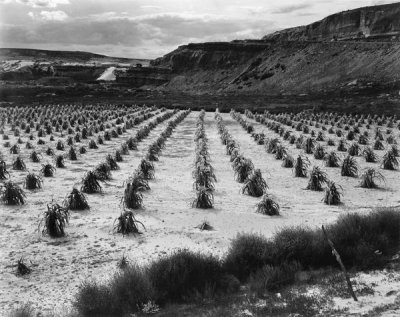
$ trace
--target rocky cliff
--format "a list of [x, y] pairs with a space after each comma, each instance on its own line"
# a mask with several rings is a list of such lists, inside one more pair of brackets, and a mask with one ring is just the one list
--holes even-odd
[[400, 30], [400, 3], [388, 5], [362, 8], [332, 15], [320, 21], [307, 26], [284, 30], [258, 40], [190, 44], [181, 46], [174, 51], [152, 62], [153, 66], [172, 68], [172, 76], [170, 81], [164, 85], [164, 89], [198, 93], [229, 92], [253, 92], [269, 94], [304, 94], [347, 89], [352, 87], [362, 89], [379, 85], [387, 85], [400, 84], [400, 41], [396, 40]]
[[400, 2], [391, 4], [360, 8], [331, 15], [320, 21], [308, 25], [282, 30], [266, 36], [262, 39], [268, 40], [311, 41], [349, 40], [352, 39], [363, 39], [400, 40]]

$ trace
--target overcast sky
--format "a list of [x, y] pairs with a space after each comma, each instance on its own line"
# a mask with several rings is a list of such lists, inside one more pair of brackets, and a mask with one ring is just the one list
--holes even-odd
[[260, 38], [264, 35], [283, 28], [307, 24], [339, 11], [370, 5], [389, 3], [396, 1], [372, 0], [282, 0], [276, 1], [258, 0], [90, 0], [0, 0], [0, 47], [22, 47], [65, 50], [82, 50], [114, 56], [145, 58], [156, 58], [174, 49], [178, 46], [190, 42], [219, 41], [229, 41], [235, 39]]

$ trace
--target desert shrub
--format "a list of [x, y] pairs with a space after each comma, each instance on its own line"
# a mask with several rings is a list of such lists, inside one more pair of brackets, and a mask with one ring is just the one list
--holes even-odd
[[139, 170], [145, 179], [149, 180], [154, 178], [154, 164], [151, 162], [145, 159], [142, 159], [139, 165]]
[[194, 208], [198, 208], [205, 209], [213, 208], [213, 204], [214, 198], [212, 189], [204, 187], [199, 187], [197, 191], [196, 192], [197, 197], [196, 198], [192, 203], [192, 207]]
[[104, 140], [102, 136], [100, 135], [98, 135], [97, 139], [97, 143], [101, 145], [103, 145], [104, 144]]
[[394, 170], [398, 168], [399, 167], [399, 163], [397, 158], [394, 153], [390, 150], [388, 151], [387, 151], [383, 157], [382, 162], [382, 167], [387, 170]]
[[216, 181], [216, 177], [214, 173], [214, 171], [212, 167], [207, 161], [205, 157], [200, 157], [200, 161], [196, 162], [195, 166], [195, 170], [193, 172], [193, 176], [195, 180], [194, 185], [194, 189], [198, 190], [203, 187], [207, 188], [213, 191], [214, 189], [214, 184]]
[[314, 158], [318, 160], [322, 160], [325, 156], [325, 150], [323, 146], [319, 143], [318, 143], [315, 148], [314, 151]]
[[26, 170], [26, 166], [23, 160], [20, 156], [18, 156], [13, 163], [13, 170], [19, 170], [24, 171]]
[[75, 148], [71, 146], [68, 152], [68, 158], [73, 161], [77, 160], [77, 154]]
[[306, 188], [307, 189], [315, 191], [321, 191], [323, 190], [322, 186], [323, 184], [328, 182], [327, 174], [325, 172], [321, 171], [319, 167], [318, 166], [314, 166], [310, 174], [310, 177], [309, 182]]
[[27, 150], [28, 149], [32, 149], [35, 147], [28, 141], [25, 146]]
[[377, 162], [378, 158], [374, 151], [371, 147], [365, 147], [362, 152], [362, 154], [367, 162], [372, 162], [370, 163]]
[[4, 161], [0, 159], [0, 180], [4, 180], [8, 178], [9, 176], [10, 178], [10, 175], [8, 171], [7, 172], [7, 167], [5, 161]]
[[110, 154], [109, 153], [106, 157], [106, 162], [109, 166], [111, 170], [118, 170], [119, 168], [119, 167], [114, 157]]
[[92, 171], [88, 171], [84, 176], [81, 181], [82, 183], [81, 190], [82, 192], [90, 194], [94, 193], [98, 193], [102, 191], [102, 188], [99, 182], [99, 180], [96, 173]]
[[294, 159], [291, 155], [287, 154], [286, 154], [283, 159], [282, 166], [282, 167], [289, 168], [293, 168], [294, 166]]
[[122, 144], [120, 148], [122, 156], [123, 155], [129, 155], [129, 149], [127, 144]]
[[201, 224], [195, 227], [196, 228], [200, 229], [202, 231], [210, 231], [214, 230], [214, 228], [208, 221], [204, 220]]
[[352, 157], [351, 156], [347, 156], [343, 161], [341, 169], [341, 175], [344, 176], [353, 177], [357, 177], [358, 173], [358, 164], [356, 160]]
[[11, 143], [8, 141], [6, 142], [2, 145], [6, 148], [7, 148], [11, 147]]
[[120, 216], [115, 220], [114, 225], [114, 232], [118, 233], [122, 233], [123, 235], [136, 234], [142, 234], [142, 233], [139, 229], [139, 225], [141, 225], [145, 230], [145, 228], [142, 222], [138, 221], [134, 216], [133, 212], [129, 210], [125, 210], [127, 211], [122, 212]]
[[243, 194], [247, 194], [254, 197], [259, 197], [263, 195], [265, 191], [268, 187], [266, 182], [263, 178], [260, 169], [255, 169], [253, 172], [245, 182], [245, 183], [241, 190]]
[[330, 153], [326, 154], [324, 160], [325, 158], [325, 166], [328, 167], [339, 167], [340, 165], [340, 159], [336, 152], [332, 151]]
[[325, 189], [324, 203], [328, 205], [336, 205], [340, 204], [341, 201], [342, 191], [341, 187], [335, 184], [335, 183], [331, 181], [329, 182], [328, 182], [326, 190]]
[[292, 284], [295, 280], [296, 273], [301, 270], [301, 265], [297, 262], [288, 263], [284, 262], [278, 266], [267, 265], [258, 270], [250, 276], [249, 283], [250, 290], [254, 292], [260, 296], [263, 296], [265, 292], [269, 292], [276, 291], [280, 289], [284, 286]]
[[53, 177], [54, 174], [56, 170], [56, 168], [52, 165], [48, 163], [46, 164], [42, 164], [41, 173], [42, 173], [44, 177]]
[[335, 141], [333, 139], [329, 138], [327, 141], [327, 145], [330, 146], [335, 146]]
[[94, 172], [96, 175], [98, 180], [103, 181], [110, 180], [111, 178], [111, 170], [110, 166], [106, 163], [99, 163], [94, 170]]
[[237, 182], [242, 183], [247, 179], [253, 170], [254, 166], [251, 160], [240, 155], [238, 156], [237, 156], [232, 165], [234, 170], [235, 178]]
[[53, 238], [56, 238], [65, 236], [65, 227], [68, 223], [69, 219], [69, 213], [67, 209], [55, 203], [51, 203], [47, 205], [47, 210], [44, 214], [43, 218], [40, 225], [43, 226], [42, 233], [44, 235], [48, 235]]
[[360, 187], [365, 188], [376, 188], [378, 187], [376, 183], [375, 184], [375, 180], [385, 181], [384, 176], [379, 172], [372, 168], [368, 168], [366, 169], [365, 169], [361, 176], [361, 180]]
[[400, 152], [397, 146], [396, 145], [392, 145], [390, 149], [390, 150], [393, 154], [395, 157], [399, 157], [400, 156]]
[[126, 148], [125, 153], [128, 149], [131, 150], [137, 150], [137, 146], [138, 140], [135, 138], [132, 137], [130, 138], [126, 141], [127, 150]]
[[28, 266], [25, 262], [23, 258], [20, 258], [17, 263], [17, 275], [19, 276], [23, 276], [31, 273], [32, 271], [32, 269], [28, 267]]
[[84, 194], [74, 187], [71, 192], [65, 199], [63, 203], [64, 207], [68, 209], [69, 210], [81, 210], [90, 209], [89, 205], [86, 198]]
[[296, 162], [294, 168], [294, 173], [295, 177], [307, 177], [308, 169], [310, 163], [307, 157], [299, 155], [296, 160]]
[[148, 276], [156, 292], [155, 301], [161, 304], [170, 302], [177, 303], [189, 301], [194, 297], [201, 295], [210, 295], [218, 291], [220, 287], [220, 283], [223, 272], [220, 261], [215, 257], [211, 255], [205, 255], [198, 253], [194, 253], [187, 250], [180, 250], [170, 255], [152, 262], [148, 270]]
[[273, 216], [275, 215], [279, 215], [280, 206], [279, 205], [269, 194], [265, 193], [260, 201], [257, 205], [256, 211], [265, 215]]
[[44, 145], [46, 143], [43, 139], [39, 138], [37, 144], [40, 145]]
[[43, 182], [41, 177], [40, 176], [33, 173], [30, 173], [26, 176], [25, 181], [25, 188], [29, 190], [39, 189], [42, 188], [42, 184]]
[[278, 138], [268, 140], [265, 144], [266, 145], [266, 149], [267, 153], [275, 154], [278, 146], [279, 144], [280, 146], [280, 142]]
[[0, 188], [0, 191], [1, 199], [5, 205], [21, 205], [25, 204], [25, 198], [26, 196], [24, 192], [18, 185], [11, 181], [7, 181], [2, 184]]
[[240, 234], [232, 242], [223, 263], [223, 267], [228, 273], [232, 274], [242, 282], [246, 281], [250, 275], [265, 265], [273, 263], [274, 251], [274, 247], [273, 242], [261, 235], [253, 234]]
[[352, 156], [357, 156], [359, 155], [361, 151], [360, 147], [357, 143], [353, 143], [348, 149], [348, 154]]
[[359, 144], [363, 145], [367, 145], [368, 143], [368, 137], [364, 135], [360, 135], [358, 141]]

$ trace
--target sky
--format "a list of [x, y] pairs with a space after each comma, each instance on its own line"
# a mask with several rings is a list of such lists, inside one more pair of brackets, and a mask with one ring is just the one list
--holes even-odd
[[95, 0], [0, 0], [0, 47], [11, 47], [62, 50], [78, 50], [103, 54], [111, 56], [153, 59], [161, 56], [184, 44], [196, 42], [215, 41], [230, 41], [236, 39], [260, 38], [265, 35], [284, 28], [308, 24], [337, 12], [364, 6], [396, 2], [381, 0], [281, 0], [277, 1], [263, 0]]

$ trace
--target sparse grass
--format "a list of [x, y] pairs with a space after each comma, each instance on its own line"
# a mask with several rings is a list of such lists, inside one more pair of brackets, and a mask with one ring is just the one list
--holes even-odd
[[266, 182], [263, 178], [260, 169], [255, 169], [248, 179], [246, 180], [244, 185], [241, 190], [243, 194], [246, 194], [255, 197], [261, 197], [264, 193], [265, 191], [268, 187]]
[[257, 205], [257, 207], [256, 211], [265, 215], [273, 216], [275, 215], [279, 215], [280, 206], [279, 205], [269, 194], [265, 193], [260, 201]]
[[365, 188], [376, 188], [379, 186], [375, 183], [375, 179], [376, 180], [384, 182], [385, 180], [384, 176], [379, 172], [372, 168], [369, 168], [365, 169], [361, 176], [361, 180], [360, 187]]
[[25, 198], [26, 196], [23, 190], [15, 183], [11, 181], [7, 181], [2, 184], [0, 188], [0, 191], [1, 199], [5, 205], [21, 205], [25, 204]]
[[354, 157], [348, 156], [343, 160], [343, 161], [341, 169], [341, 175], [344, 176], [353, 177], [357, 177], [358, 175], [358, 171], [359, 167], [357, 162]]
[[65, 227], [68, 223], [69, 219], [69, 213], [67, 209], [53, 202], [47, 205], [47, 210], [44, 214], [44, 216], [40, 224], [43, 226], [42, 233], [44, 235], [48, 235], [53, 238], [57, 238], [65, 236]]
[[81, 210], [90, 209], [89, 205], [86, 198], [84, 194], [74, 187], [71, 192], [65, 199], [63, 205], [69, 210]]

